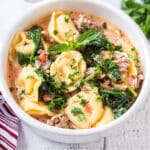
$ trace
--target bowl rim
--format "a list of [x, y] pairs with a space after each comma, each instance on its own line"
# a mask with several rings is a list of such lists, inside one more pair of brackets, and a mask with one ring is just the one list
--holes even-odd
[[[13, 97], [10, 93], [5, 80], [6, 79], [0, 78], [0, 88], [2, 92], [4, 97], [13, 110], [22, 121], [31, 126], [38, 129], [56, 134], [67, 135], [73, 136], [72, 135], [76, 136], [80, 135], [81, 136], [99, 133], [102, 132], [107, 131], [123, 122], [136, 111], [143, 102], [143, 97], [148, 94], [148, 90], [150, 77], [150, 73], [148, 70], [148, 65], [145, 65], [145, 70], [147, 71], [143, 83], [141, 91], [132, 107], [124, 114], [123, 115], [112, 122], [103, 126], [94, 128], [86, 129], [80, 129], [74, 130], [59, 128], [52, 126], [47, 125], [35, 119], [23, 111], [20, 107], [15, 101]], [[145, 43], [144, 51], [145, 55], [145, 62], [149, 60], [150, 59], [148, 59], [150, 55], [148, 51], [149, 48], [148, 43], [144, 35], [136, 23], [128, 16], [120, 10], [112, 6], [105, 2], [99, 1], [93, 0], [95, 1], [88, 0], [80, 1], [82, 0], [77, 0], [72, 3], [80, 3], [84, 4], [88, 3], [94, 5], [98, 5], [106, 8], [111, 10], [114, 14], [119, 16], [125, 19], [127, 23], [134, 27], [135, 29], [141, 37], [141, 41]], [[48, 1], [45, 3], [41, 3], [34, 8], [29, 11], [20, 19], [15, 23], [16, 25], [23, 21], [24, 18], [27, 18], [37, 10], [37, 9], [45, 7], [48, 4], [56, 4], [60, 2], [61, 1], [57, 0], [50, 0], [52, 1]], [[3, 62], [5, 53], [3, 52], [0, 57], [1, 65]], [[4, 66], [0, 66], [0, 75], [4, 77], [3, 70]], [[61, 2], [70, 2], [70, 0], [62, 0]], [[3, 50], [6, 44], [6, 42], [4, 42], [5, 44], [1, 45]], [[12, 32], [15, 31], [13, 27]], [[8, 40], [3, 40], [6, 41]]]

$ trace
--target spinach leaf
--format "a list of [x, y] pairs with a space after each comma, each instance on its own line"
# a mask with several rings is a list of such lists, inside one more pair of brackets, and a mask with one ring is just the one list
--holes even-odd
[[87, 82], [95, 78], [100, 72], [100, 67], [99, 64], [96, 68], [95, 72], [94, 72], [88, 76], [84, 79], [84, 82]]
[[54, 95], [54, 97], [49, 103], [49, 108], [52, 112], [53, 111], [56, 109], [64, 109], [62, 108], [66, 107], [67, 103], [67, 99], [65, 95], [66, 91], [67, 91], [66, 86], [64, 82], [57, 82], [54, 80], [54, 76], [48, 75], [45, 74], [43, 70], [39, 69], [36, 70], [37, 75], [41, 77], [42, 79], [42, 84], [39, 89], [40, 97], [42, 98], [43, 95], [49, 93], [50, 95]]
[[128, 109], [124, 107], [122, 107], [118, 109], [114, 109], [113, 112], [115, 116], [115, 118], [118, 118], [119, 117], [127, 111]]
[[30, 62], [32, 62], [36, 53], [39, 48], [41, 39], [41, 29], [42, 31], [41, 27], [37, 26], [33, 26], [29, 31], [28, 29], [28, 33], [29, 37], [33, 40], [34, 44], [35, 45], [34, 50], [30, 57]]
[[102, 98], [103, 102], [111, 108], [112, 108], [113, 111], [115, 116], [118, 117], [128, 110], [129, 106], [130, 107], [132, 100], [133, 96], [130, 91], [124, 91], [117, 89], [108, 90], [104, 89], [101, 89], [100, 92], [100, 94]]
[[112, 59], [112, 58], [108, 59], [103, 59], [101, 64], [101, 68], [102, 70], [110, 80], [115, 82], [120, 81], [121, 77], [121, 76], [119, 72], [118, 65], [113, 62]]
[[144, 2], [144, 4], [141, 4], [137, 2], [134, 0], [122, 0], [121, 7], [126, 13], [134, 19], [141, 28], [145, 35], [149, 38], [150, 38], [150, 0], [143, 0]]
[[27, 65], [29, 63], [30, 59], [30, 55], [31, 54], [27, 55], [17, 52], [17, 55], [19, 64], [23, 66], [23, 65]]

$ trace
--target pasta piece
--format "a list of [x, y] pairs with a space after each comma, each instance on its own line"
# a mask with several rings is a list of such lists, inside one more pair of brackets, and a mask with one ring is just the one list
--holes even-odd
[[104, 112], [103, 116], [100, 120], [96, 125], [97, 127], [103, 125], [107, 124], [114, 120], [114, 118], [115, 120], [114, 115], [111, 109], [112, 108], [110, 108], [107, 106], [104, 107]]
[[24, 99], [20, 101], [20, 105], [23, 110], [29, 114], [35, 117], [48, 116], [52, 116], [55, 114], [48, 109], [48, 105], [47, 105], [42, 102], [35, 102], [29, 101], [25, 99]]
[[[104, 111], [103, 106], [103, 105], [102, 101], [98, 100], [99, 99], [98, 90], [96, 87], [91, 88], [89, 85], [88, 91], [82, 91], [72, 97], [68, 99], [68, 105], [65, 110], [66, 113], [68, 117], [72, 122], [78, 128], [84, 129], [92, 127], [102, 116]], [[76, 115], [75, 115], [73, 111], [75, 110], [76, 109], [80, 110], [80, 114]], [[86, 104], [84, 105], [83, 106], [82, 101], [85, 101]]]
[[26, 32], [18, 32], [15, 36], [13, 40], [13, 43], [12, 44], [16, 51], [26, 55], [29, 54], [31, 54], [34, 50], [34, 48], [35, 46], [33, 41], [27, 38], [27, 36]]
[[41, 38], [41, 42], [45, 51], [48, 51], [51, 46], [51, 44], [45, 41], [43, 37]]
[[79, 33], [75, 27], [71, 19], [68, 14], [63, 13], [65, 12], [60, 11], [56, 11], [52, 13], [48, 28], [49, 35], [54, 38], [55, 41], [59, 43], [63, 43], [69, 40], [70, 41], [74, 40], [79, 34]]
[[35, 72], [35, 67], [34, 69], [31, 65], [27, 65], [29, 66], [23, 68], [18, 77], [17, 82], [17, 86], [23, 90], [24, 90], [24, 92], [21, 96], [22, 99], [26, 99], [32, 101], [38, 101], [38, 90], [42, 82], [42, 80]]
[[52, 63], [50, 70], [51, 75], [55, 75], [54, 76], [55, 81], [60, 82], [65, 82], [66, 85], [68, 89], [68, 92], [72, 91], [76, 89], [76, 87], [75, 85], [84, 77], [86, 69], [86, 64], [82, 57], [82, 56], [79, 52], [75, 51], [70, 51], [68, 52], [64, 52], [60, 54], [57, 58], [54, 63]]

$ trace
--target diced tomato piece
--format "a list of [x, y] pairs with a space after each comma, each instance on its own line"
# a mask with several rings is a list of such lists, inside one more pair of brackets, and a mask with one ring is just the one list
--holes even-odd
[[41, 53], [39, 56], [39, 60], [44, 63], [45, 62], [48, 60], [48, 55], [44, 53]]
[[88, 103], [87, 103], [84, 108], [86, 112], [90, 113], [92, 110], [92, 108], [90, 104]]

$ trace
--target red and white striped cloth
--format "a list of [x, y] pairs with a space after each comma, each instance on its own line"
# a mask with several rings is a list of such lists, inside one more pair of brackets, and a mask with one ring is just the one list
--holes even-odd
[[19, 120], [15, 115], [14, 113], [3, 98], [0, 92], [0, 150], [14, 150], [16, 149], [18, 133], [19, 124]]

